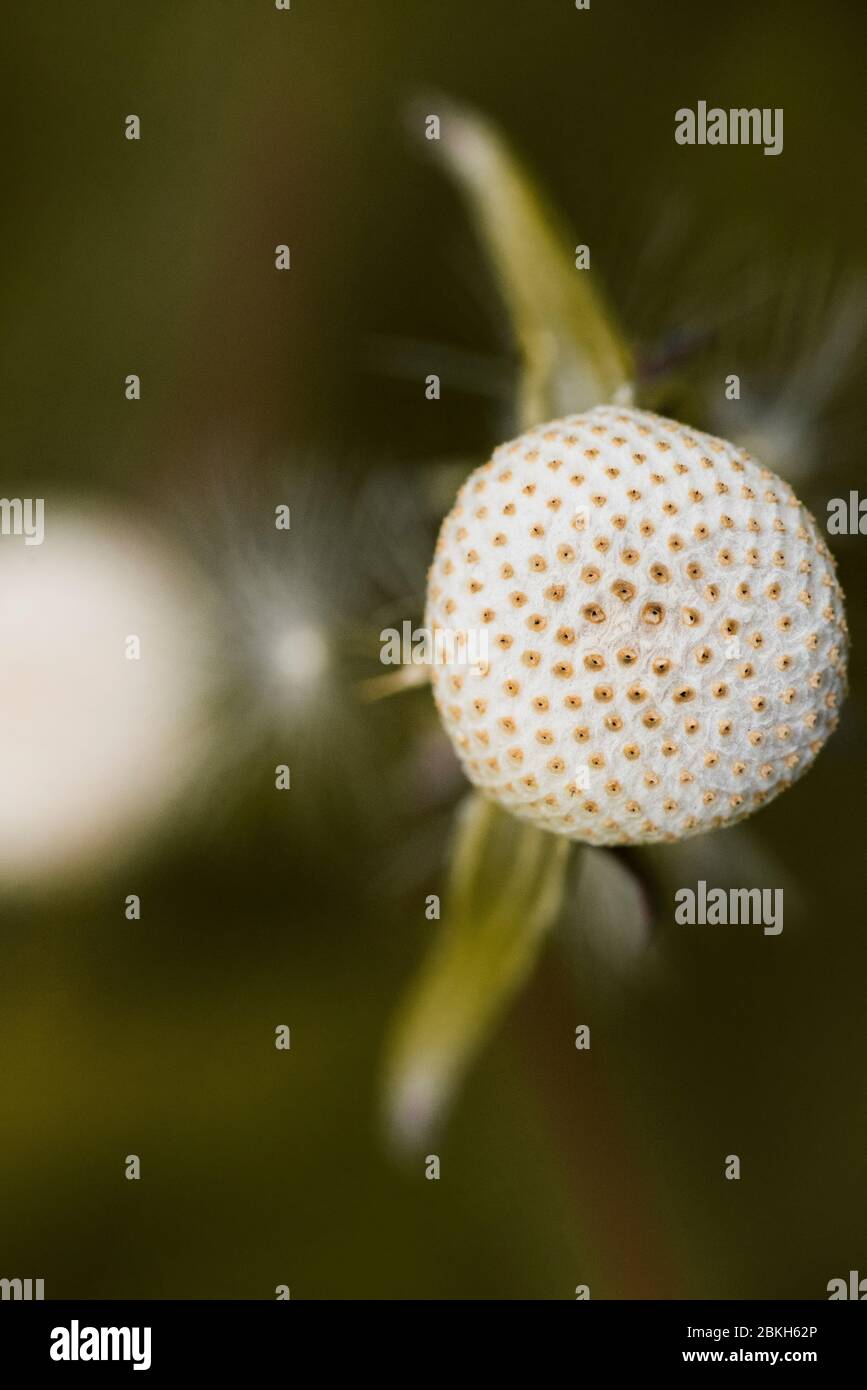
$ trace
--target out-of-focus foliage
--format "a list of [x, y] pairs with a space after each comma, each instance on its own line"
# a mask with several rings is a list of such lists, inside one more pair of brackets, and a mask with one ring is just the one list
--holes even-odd
[[476, 112], [454, 106], [447, 99], [433, 102], [442, 112], [440, 137], [434, 146], [466, 196], [487, 254], [495, 268], [521, 355], [521, 373], [517, 388], [518, 422], [521, 428], [610, 401], [631, 402], [634, 371], [630, 352], [617, 329], [588, 265], [576, 273], [576, 257], [569, 237], [495, 127]]
[[541, 940], [560, 908], [569, 843], [515, 819], [473, 793], [461, 809], [444, 907], [444, 917], [422, 973], [403, 1006], [390, 1049], [386, 1090], [387, 1120], [399, 1143], [417, 1147], [428, 1135], [473, 1052], [534, 965]]

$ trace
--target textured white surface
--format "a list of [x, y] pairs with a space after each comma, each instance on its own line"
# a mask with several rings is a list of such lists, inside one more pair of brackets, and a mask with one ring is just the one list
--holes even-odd
[[502, 447], [466, 480], [441, 531], [429, 579], [426, 623], [431, 630], [489, 632], [486, 666], [434, 665], [432, 683], [441, 717], [470, 780], [513, 813], [571, 838], [607, 844], [677, 839], [736, 821], [782, 790], [807, 769], [835, 724], [845, 690], [846, 634], [842, 595], [830, 553], [811, 518], [786, 483], [732, 444], [644, 411], [602, 406], [538, 427]]

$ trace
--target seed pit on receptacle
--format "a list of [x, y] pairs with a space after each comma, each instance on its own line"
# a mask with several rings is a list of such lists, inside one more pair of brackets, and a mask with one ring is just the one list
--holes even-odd
[[624, 603], [630, 601], [634, 598], [636, 591], [635, 585], [622, 579], [617, 579], [611, 587], [611, 592]]

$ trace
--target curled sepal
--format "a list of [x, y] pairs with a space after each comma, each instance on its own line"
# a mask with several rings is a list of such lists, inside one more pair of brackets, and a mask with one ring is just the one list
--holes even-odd
[[640, 975], [644, 978], [659, 972], [653, 949], [653, 913], [647, 885], [621, 853], [588, 844], [583, 849], [576, 875], [572, 873], [558, 927], [558, 938], [563, 944], [584, 987], [590, 982], [596, 994], [611, 997], [624, 982]]
[[386, 1119], [390, 1135], [404, 1148], [424, 1142], [457, 1087], [468, 1064], [494, 1022], [531, 971], [541, 941], [561, 903], [570, 843], [565, 840], [522, 822], [475, 794], [461, 806], [438, 938], [400, 1010], [387, 1051], [385, 1082]]
[[497, 274], [523, 360], [519, 425], [524, 428], [552, 418], [586, 410], [602, 402], [631, 403], [634, 370], [631, 356], [589, 268], [577, 268], [574, 239], [569, 237], [494, 126], [475, 112], [440, 100], [435, 107], [441, 114], [441, 138], [434, 145], [468, 201], [482, 242]]

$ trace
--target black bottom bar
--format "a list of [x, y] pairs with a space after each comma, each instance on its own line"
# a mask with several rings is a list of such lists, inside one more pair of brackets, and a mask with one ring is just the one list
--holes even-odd
[[514, 1372], [514, 1353], [526, 1350], [546, 1363], [563, 1347], [576, 1371], [593, 1367], [597, 1370], [668, 1369], [699, 1365], [807, 1365], [822, 1371], [863, 1367], [867, 1310], [848, 1302], [620, 1302], [586, 1301], [546, 1313], [544, 1325], [537, 1322], [545, 1305], [524, 1304], [522, 1313], [511, 1303], [507, 1326], [486, 1322], [494, 1305], [474, 1302], [468, 1306], [483, 1311], [471, 1329], [461, 1320], [456, 1328], [460, 1343], [452, 1344], [441, 1303], [431, 1305], [418, 1325], [413, 1304], [404, 1303], [398, 1320], [378, 1303], [331, 1302], [326, 1316], [320, 1303], [297, 1300], [282, 1302], [155, 1301], [151, 1302], [0, 1302], [0, 1373], [97, 1376], [108, 1367], [114, 1376], [139, 1372], [152, 1380], [185, 1372], [213, 1376], [270, 1366], [301, 1370], [310, 1355], [320, 1372], [344, 1364], [359, 1372], [400, 1362], [406, 1379], [428, 1378], [439, 1362], [445, 1374], [475, 1362], [489, 1373], [503, 1360]]

